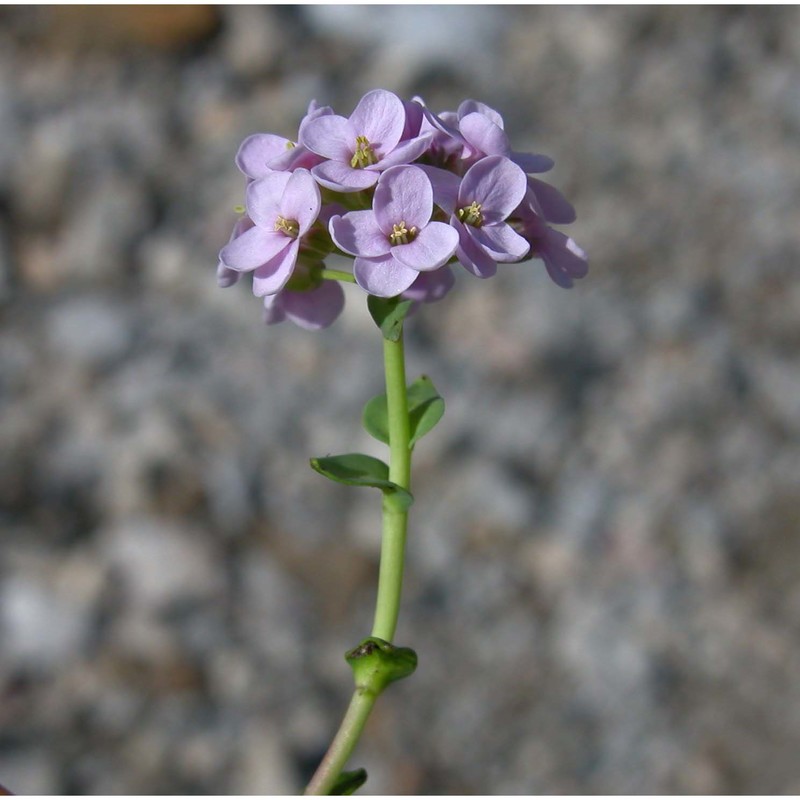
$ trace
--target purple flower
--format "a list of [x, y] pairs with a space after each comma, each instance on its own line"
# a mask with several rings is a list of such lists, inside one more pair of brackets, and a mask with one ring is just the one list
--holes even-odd
[[363, 190], [375, 185], [381, 172], [393, 166], [413, 161], [425, 152], [431, 135], [422, 135], [401, 142], [407, 123], [405, 106], [397, 96], [384, 90], [375, 90], [366, 94], [359, 102], [349, 119], [338, 115], [320, 116], [306, 123], [301, 132], [301, 143], [311, 151], [330, 160], [312, 167], [312, 174], [321, 185], [335, 191], [348, 192]]
[[503, 156], [491, 156], [481, 160], [467, 170], [456, 191], [452, 180], [440, 180], [446, 173], [436, 169], [436, 201], [451, 214], [451, 224], [458, 233], [459, 241], [455, 256], [467, 270], [478, 277], [487, 278], [495, 274], [498, 262], [511, 262], [521, 260], [529, 251], [529, 243], [504, 222], [520, 204], [527, 191], [527, 179], [521, 168]]
[[264, 297], [264, 322], [269, 325], [276, 324], [288, 319], [304, 329], [314, 331], [329, 327], [341, 313], [345, 303], [344, 291], [339, 283], [335, 281], [323, 280], [318, 286], [304, 291], [296, 291], [285, 288], [278, 293]]
[[287, 283], [295, 267], [301, 238], [316, 220], [321, 206], [319, 189], [307, 170], [299, 169], [294, 172], [273, 172], [248, 184], [246, 199], [247, 214], [255, 225], [234, 238], [220, 251], [220, 261], [225, 268], [240, 272], [254, 271], [253, 290], [257, 297], [276, 293]]
[[[301, 144], [276, 135], [259, 133], [247, 137], [240, 146], [235, 159], [237, 167], [249, 179], [261, 178], [274, 171], [293, 171], [299, 168], [310, 169], [324, 160]], [[300, 124], [300, 136], [308, 121], [334, 113], [330, 107], [318, 107], [314, 100], [309, 106], [307, 115]]]
[[433, 210], [433, 189], [427, 175], [419, 167], [399, 166], [388, 170], [381, 175], [375, 190], [372, 210], [354, 211], [331, 219], [329, 229], [334, 242], [341, 250], [355, 257], [354, 274], [358, 284], [368, 292], [381, 297], [392, 297], [402, 293], [412, 285], [420, 273], [435, 270], [443, 266], [454, 253], [458, 244], [458, 234], [445, 223], [431, 221]]
[[573, 239], [547, 225], [528, 197], [514, 215], [521, 219], [520, 229], [522, 236], [531, 244], [531, 257], [538, 257], [543, 261], [550, 277], [558, 285], [564, 288], [572, 288], [574, 280], [585, 277], [588, 273], [588, 259], [586, 254]]

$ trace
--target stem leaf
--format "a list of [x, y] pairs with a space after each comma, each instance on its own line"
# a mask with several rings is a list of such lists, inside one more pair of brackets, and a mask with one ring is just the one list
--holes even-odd
[[403, 328], [403, 321], [411, 306], [411, 300], [403, 300], [399, 297], [387, 298], [382, 298], [372, 295], [368, 295], [368, 308], [372, 317], [385, 339], [394, 342], [399, 341]]
[[423, 375], [414, 381], [408, 388], [408, 399], [411, 437], [410, 435], [410, 447], [414, 445], [420, 438], [433, 429], [443, 416], [445, 409], [445, 404], [443, 399], [438, 393], [433, 383], [429, 377]]
[[[430, 378], [423, 375], [412, 383], [407, 390], [410, 427], [410, 439], [409, 446], [413, 446], [419, 439], [435, 427], [444, 414], [445, 406], [443, 398], [439, 395]], [[379, 441], [389, 445], [388, 408], [386, 394], [381, 394], [368, 401], [363, 410], [362, 423], [366, 431]]]
[[367, 779], [367, 773], [365, 769], [361, 768], [356, 770], [341, 772], [331, 789], [329, 795], [341, 796], [354, 794], [358, 789], [366, 783]]
[[347, 454], [310, 459], [310, 465], [315, 471], [331, 480], [346, 485], [378, 488], [383, 492], [388, 501], [400, 510], [406, 510], [414, 501], [410, 493], [388, 479], [389, 467], [379, 459], [360, 453]]

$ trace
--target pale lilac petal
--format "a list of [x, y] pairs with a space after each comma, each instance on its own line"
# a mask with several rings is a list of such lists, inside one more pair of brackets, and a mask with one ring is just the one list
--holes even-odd
[[[216, 274], [218, 286], [221, 288], [227, 288], [237, 283], [243, 274], [228, 267], [220, 260], [218, 264]], [[233, 228], [229, 239], [229, 243], [240, 236], [247, 230], [253, 227], [254, 223], [246, 215], [238, 219]]]
[[441, 222], [431, 222], [424, 228], [420, 230], [415, 239], [407, 244], [394, 246], [391, 251], [395, 258], [404, 265], [420, 271], [429, 271], [436, 270], [444, 265], [453, 255], [459, 243], [459, 233], [449, 225]]
[[455, 286], [455, 276], [453, 270], [449, 267], [443, 267], [434, 271], [421, 273], [411, 286], [403, 292], [403, 298], [426, 303], [439, 301]]
[[529, 189], [534, 195], [542, 214], [548, 222], [559, 224], [569, 224], [575, 221], [576, 217], [575, 209], [557, 189], [543, 181], [530, 177], [528, 179]]
[[309, 150], [303, 145], [299, 144], [293, 147], [286, 148], [283, 153], [275, 157], [269, 164], [270, 168], [277, 171], [293, 171], [300, 168], [309, 170], [314, 166], [323, 162], [324, 158]]
[[511, 262], [520, 260], [529, 252], [530, 246], [528, 242], [508, 225], [504, 223], [499, 223], [494, 225], [485, 225], [472, 231], [473, 238], [495, 261], [504, 262]]
[[248, 186], [246, 192], [246, 205], [248, 214], [257, 225], [273, 230], [276, 219], [280, 215], [281, 199], [291, 176], [289, 172], [272, 172], [267, 175], [252, 182]]
[[555, 162], [550, 157], [540, 154], [530, 154], [526, 153], [510, 152], [508, 157], [527, 173], [541, 173], [546, 172], [553, 168]]
[[359, 286], [371, 294], [380, 297], [393, 297], [400, 294], [410, 287], [419, 274], [416, 270], [410, 268], [397, 261], [391, 254], [391, 252], [377, 258], [356, 258], [354, 262], [354, 275]]
[[264, 306], [263, 321], [268, 325], [277, 324], [284, 321], [286, 317], [281, 299], [285, 293], [281, 292], [277, 294], [269, 295], [264, 296]]
[[470, 113], [460, 120], [459, 129], [463, 137], [475, 150], [488, 155], [499, 155], [504, 156], [509, 153], [510, 147], [508, 139], [504, 131], [487, 117], [479, 113]]
[[512, 213], [522, 201], [527, 191], [527, 178], [524, 172], [508, 159], [501, 156], [490, 156], [479, 161], [469, 169], [462, 180], [459, 191], [458, 202], [459, 207], [467, 206], [474, 201], [481, 205], [484, 218], [487, 223], [502, 221]]
[[311, 173], [319, 184], [334, 191], [344, 192], [345, 193], [359, 191], [369, 188], [377, 182], [379, 176], [377, 172], [364, 169], [355, 169], [349, 166], [349, 162], [345, 163], [341, 161], [327, 161], [312, 168]]
[[286, 246], [287, 239], [283, 234], [260, 227], [253, 227], [239, 236], [223, 248], [218, 256], [220, 260], [227, 268], [245, 272], [253, 270], [268, 262]]
[[291, 277], [297, 258], [299, 247], [299, 240], [287, 240], [285, 236], [281, 238], [290, 244], [278, 253], [268, 262], [259, 267], [253, 274], [253, 293], [259, 297], [276, 293], [282, 289]]
[[471, 228], [462, 224], [454, 215], [451, 219], [451, 224], [459, 234], [459, 243], [455, 254], [461, 264], [472, 274], [480, 278], [488, 278], [496, 274], [497, 264], [484, 250], [475, 243], [470, 233]]
[[481, 102], [469, 99], [467, 99], [460, 104], [457, 112], [457, 116], [459, 120], [473, 113], [478, 113], [486, 117], [500, 129], [504, 129], [504, 122], [502, 117], [496, 110]]
[[415, 227], [421, 229], [430, 221], [433, 210], [433, 191], [430, 180], [422, 169], [411, 166], [398, 166], [390, 169], [383, 173], [378, 182], [373, 200], [373, 205], [377, 222], [384, 234], [388, 235], [392, 233], [394, 225], [403, 221], [408, 228]]
[[383, 170], [392, 166], [403, 164], [408, 164], [421, 156], [428, 148], [432, 139], [432, 134], [428, 133], [411, 140], [401, 143], [390, 152], [383, 156], [377, 164], [368, 166], [364, 169], [371, 170]]
[[404, 106], [406, 114], [406, 121], [400, 141], [406, 141], [416, 137], [419, 135], [422, 122], [424, 117], [423, 104], [413, 99], [410, 101], [404, 102]]
[[243, 273], [233, 270], [220, 261], [217, 267], [216, 275], [218, 288], [227, 288], [237, 283], [241, 277]]
[[363, 96], [348, 120], [357, 136], [365, 136], [377, 155], [382, 156], [393, 150], [400, 140], [405, 125], [406, 117], [404, 105], [400, 98], [390, 92], [378, 89], [369, 92]]
[[317, 288], [304, 292], [285, 291], [281, 293], [280, 298], [281, 305], [286, 317], [302, 328], [314, 331], [329, 327], [340, 315], [345, 305], [345, 295], [342, 287], [338, 282], [325, 280]]
[[301, 143], [316, 154], [338, 161], [349, 162], [355, 150], [356, 133], [348, 119], [337, 115], [322, 115], [310, 120], [302, 126], [301, 134]]
[[567, 288], [572, 287], [572, 279], [579, 279], [585, 277], [588, 272], [588, 259], [586, 254], [577, 244], [574, 240], [555, 230], [548, 229], [546, 236], [539, 246], [537, 255], [543, 260], [550, 276], [558, 285]]
[[309, 170], [299, 169], [292, 173], [290, 178], [286, 185], [280, 204], [280, 212], [282, 217], [296, 221], [299, 226], [299, 235], [305, 234], [317, 218], [321, 205], [321, 199], [319, 189]]
[[391, 247], [388, 237], [380, 228], [373, 211], [369, 210], [352, 211], [342, 216], [334, 216], [329, 222], [329, 230], [334, 243], [344, 252], [354, 256], [373, 257], [385, 255], [390, 251]]
[[271, 134], [255, 134], [246, 138], [242, 143], [236, 155], [236, 165], [245, 176], [254, 179], [263, 177], [271, 172], [273, 168], [268, 167], [269, 162], [286, 151], [287, 139]]
[[461, 178], [452, 172], [436, 167], [425, 165], [417, 165], [418, 168], [423, 170], [431, 182], [433, 190], [433, 202], [449, 214], [455, 213], [456, 209]]

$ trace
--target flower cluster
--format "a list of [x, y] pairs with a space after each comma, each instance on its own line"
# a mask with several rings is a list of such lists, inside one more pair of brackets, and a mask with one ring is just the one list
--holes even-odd
[[[327, 328], [342, 311], [345, 297], [338, 279], [354, 280], [366, 293], [385, 298], [400, 296], [418, 302], [440, 301], [455, 283], [451, 264], [459, 263], [471, 274], [484, 279], [496, 274], [498, 264], [539, 257], [558, 286], [569, 287], [588, 272], [587, 256], [573, 240], [550, 226], [575, 221], [575, 210], [554, 187], [533, 176], [551, 169], [553, 162], [546, 156], [512, 151], [500, 114], [483, 103], [466, 99], [455, 112], [432, 113], [418, 97], [408, 102], [385, 90], [367, 92], [348, 119], [312, 102], [300, 126], [296, 142], [271, 134], [256, 134], [243, 141], [235, 162], [247, 179], [245, 215], [238, 221], [227, 245], [219, 252], [218, 285], [232, 286], [244, 272], [253, 272], [253, 293], [264, 300], [264, 317], [268, 325], [288, 319], [307, 329]], [[352, 275], [325, 269], [324, 260], [333, 251], [353, 257]]]

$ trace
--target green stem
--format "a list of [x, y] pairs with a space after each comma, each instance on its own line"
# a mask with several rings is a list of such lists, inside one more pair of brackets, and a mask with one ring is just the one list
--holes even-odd
[[[397, 625], [404, 567], [404, 557], [408, 512], [400, 510], [383, 500], [383, 534], [375, 617], [372, 636], [391, 643]], [[387, 396], [390, 457], [389, 479], [405, 489], [410, 490], [411, 449], [403, 338], [402, 333], [396, 342], [384, 339], [384, 360]], [[325, 795], [330, 793], [360, 737], [379, 692], [366, 692], [361, 688], [357, 688], [334, 740], [306, 790], [307, 795]]]
[[[405, 545], [407, 525], [407, 511], [400, 511], [384, 499], [383, 510], [383, 533], [376, 609], [372, 635], [390, 642], [394, 636], [398, 620], [404, 565]], [[389, 480], [406, 490], [410, 489], [411, 452], [410, 447], [410, 428], [405, 371], [403, 338], [402, 333], [396, 342], [384, 338], [384, 354], [390, 450]]]
[[326, 268], [321, 270], [321, 278], [329, 280], [336, 280], [344, 282], [353, 283], [357, 282], [352, 274], [345, 271], [329, 269]]
[[305, 791], [305, 795], [328, 795], [336, 782], [359, 739], [377, 697], [375, 694], [357, 689], [354, 693], [347, 711], [338, 731], [321, 763]]

